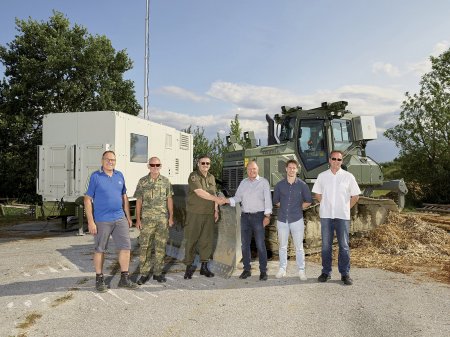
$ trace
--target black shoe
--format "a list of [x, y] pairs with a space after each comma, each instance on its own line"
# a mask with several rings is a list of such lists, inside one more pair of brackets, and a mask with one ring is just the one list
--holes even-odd
[[107, 291], [108, 290], [106, 284], [105, 284], [103, 275], [99, 275], [101, 276], [96, 276], [96, 289], [97, 291], [102, 293]]
[[245, 279], [251, 276], [251, 272], [247, 270], [244, 270], [240, 276], [238, 277], [241, 279]]
[[137, 282], [138, 286], [139, 285], [145, 284], [148, 281], [149, 277], [150, 276], [141, 276]]
[[202, 262], [201, 264], [200, 275], [203, 275], [209, 278], [210, 277], [214, 277], [214, 273], [211, 272], [208, 268], [208, 263], [206, 262]]
[[327, 274], [323, 273], [318, 277], [318, 281], [321, 282], [328, 282], [326, 281], [331, 279], [331, 276]]
[[166, 282], [166, 279], [164, 275], [160, 274], [161, 275], [153, 275], [153, 280], [155, 280], [160, 283]]
[[184, 275], [184, 279], [191, 279], [193, 274], [195, 270], [195, 267], [191, 266], [193, 265], [188, 265], [186, 268], [185, 274]]
[[266, 281], [268, 278], [268, 276], [266, 272], [261, 272], [260, 275], [259, 280], [262, 281]]
[[341, 281], [343, 281], [344, 285], [351, 285], [353, 284], [353, 280], [351, 279], [349, 275], [346, 275], [341, 277]]
[[131, 289], [135, 289], [138, 287], [136, 283], [135, 283], [130, 280], [128, 275], [124, 276], [121, 276], [121, 278], [118, 284], [118, 287], [123, 288]]

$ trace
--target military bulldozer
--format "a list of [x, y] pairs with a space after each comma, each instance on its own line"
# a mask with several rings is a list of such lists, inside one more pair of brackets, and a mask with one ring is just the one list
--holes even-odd
[[[329, 154], [332, 149], [344, 152], [342, 168], [352, 173], [355, 177], [363, 193], [358, 202], [357, 206], [352, 208], [351, 235], [362, 235], [384, 222], [389, 211], [400, 211], [403, 207], [407, 188], [402, 180], [384, 182], [380, 165], [366, 154], [366, 143], [377, 138], [374, 116], [359, 116], [346, 109], [348, 102], [340, 101], [329, 104], [324, 102], [319, 108], [304, 110], [300, 107], [281, 106], [281, 114], [277, 114], [272, 118], [266, 114], [268, 126], [267, 146], [258, 146], [253, 132], [244, 132], [245, 146], [240, 145], [237, 139], [231, 136], [227, 137], [228, 149], [224, 156], [222, 177], [223, 193], [227, 196], [233, 196], [239, 184], [245, 177], [247, 163], [251, 160], [256, 161], [259, 167], [259, 174], [268, 180], [272, 188], [284, 178], [286, 161], [296, 159], [301, 165], [298, 175], [311, 189], [319, 173], [328, 169]], [[222, 206], [222, 218], [218, 225], [217, 245], [213, 264], [220, 266], [218, 272], [234, 268], [241, 258], [240, 245], [239, 211], [227, 206]], [[305, 229], [304, 246], [306, 253], [320, 251], [321, 239], [319, 213], [319, 206], [317, 202], [304, 211]], [[266, 227], [266, 248], [276, 255], [278, 250], [276, 227], [277, 210], [275, 207], [270, 225]], [[372, 197], [374, 190], [390, 191], [390, 195], [395, 195], [394, 199]], [[289, 252], [293, 256], [292, 246]]]

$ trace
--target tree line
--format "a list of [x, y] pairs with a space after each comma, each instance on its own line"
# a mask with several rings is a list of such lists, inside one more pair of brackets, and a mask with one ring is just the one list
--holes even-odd
[[[44, 114], [79, 111], [117, 110], [137, 116], [141, 108], [135, 97], [134, 82], [124, 79], [123, 74], [132, 68], [133, 63], [124, 50], [116, 51], [107, 36], [91, 35], [85, 27], [70, 23], [62, 13], [55, 11], [48, 21], [23, 20], [15, 19], [18, 33], [12, 41], [5, 46], [0, 46], [0, 61], [5, 69], [0, 85], [0, 198], [18, 198], [26, 202], [36, 202], [35, 186], [36, 182], [37, 146], [42, 140], [42, 119]], [[412, 94], [407, 92], [403, 101], [398, 125], [383, 133], [400, 148], [399, 158], [386, 166], [396, 167], [389, 171], [393, 178], [405, 178], [413, 202], [450, 203], [450, 49], [437, 57], [431, 57], [432, 69], [422, 77], [420, 92]], [[211, 171], [218, 179], [221, 175], [222, 157], [227, 148], [224, 138], [219, 133], [211, 141], [205, 137], [203, 128], [190, 126], [185, 131], [194, 134], [194, 157], [205, 153], [210, 155], [212, 164]], [[230, 133], [243, 143], [238, 115], [230, 123]]]

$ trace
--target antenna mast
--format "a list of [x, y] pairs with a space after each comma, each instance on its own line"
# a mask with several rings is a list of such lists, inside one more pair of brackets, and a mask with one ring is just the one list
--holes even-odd
[[145, 64], [144, 75], [144, 118], [147, 119], [149, 118], [149, 110], [148, 112], [149, 104], [148, 99], [149, 87], [149, 83], [148, 85], [149, 79], [149, 24], [150, 4], [150, 0], [146, 0], [146, 6], [145, 29], [145, 57], [144, 64]]

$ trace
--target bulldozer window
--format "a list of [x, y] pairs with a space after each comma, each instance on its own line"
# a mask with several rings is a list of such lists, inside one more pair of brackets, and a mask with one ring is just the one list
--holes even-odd
[[284, 142], [289, 140], [292, 139], [295, 126], [295, 118], [288, 118], [286, 119], [285, 119], [282, 125], [280, 130], [279, 137], [280, 142]]
[[332, 125], [333, 136], [334, 144], [334, 149], [338, 150], [343, 151], [347, 150], [352, 144], [353, 139], [352, 134], [351, 120], [333, 120]]
[[303, 120], [300, 124], [298, 147], [299, 153], [304, 166], [308, 171], [326, 163], [327, 163], [328, 157], [328, 152], [324, 135], [324, 120]]

